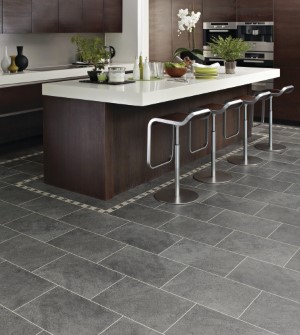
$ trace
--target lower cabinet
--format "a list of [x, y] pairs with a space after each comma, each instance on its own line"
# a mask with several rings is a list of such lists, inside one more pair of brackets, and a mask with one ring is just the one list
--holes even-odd
[[2, 88], [0, 88], [0, 103], [1, 107], [0, 116], [0, 143], [6, 143], [36, 136], [42, 135], [43, 124], [42, 91], [42, 84], [35, 84], [31, 85], [26, 85]]

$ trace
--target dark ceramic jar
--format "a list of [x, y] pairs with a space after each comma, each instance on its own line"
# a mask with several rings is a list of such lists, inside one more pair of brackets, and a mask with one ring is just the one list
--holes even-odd
[[16, 57], [15, 62], [19, 69], [18, 68], [18, 72], [21, 72], [28, 67], [28, 59], [27, 57], [23, 55], [23, 46], [17, 46], [17, 51], [18, 53]]

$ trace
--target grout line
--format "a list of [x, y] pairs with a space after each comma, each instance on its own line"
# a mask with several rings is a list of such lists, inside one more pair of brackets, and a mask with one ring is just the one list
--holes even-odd
[[238, 317], [237, 319], [241, 319], [241, 318], [246, 311], [253, 305], [255, 301], [259, 298], [263, 291], [261, 289], [260, 292], [258, 294], [253, 300], [245, 309]]
[[264, 203], [263, 207], [258, 210], [258, 211], [252, 214], [252, 216], [257, 217], [257, 213], [258, 214], [271, 204], [267, 203]]
[[120, 321], [123, 317], [124, 316], [120, 316], [120, 318], [118, 319], [110, 325], [102, 330], [100, 333], [97, 334], [100, 335], [104, 333], [114, 325]]
[[185, 265], [185, 269], [184, 267], [181, 271], [171, 278], [169, 280], [159, 287], [159, 289], [163, 289], [164, 287], [165, 286], [177, 277], [182, 274], [185, 270], [189, 268], [189, 265]]
[[298, 252], [300, 250], [300, 246], [297, 250], [288, 260], [283, 266], [284, 269], [286, 266], [291, 260]]
[[[84, 298], [92, 301], [95, 301], [92, 299], [94, 299], [98, 296], [111, 288], [118, 283], [124, 280], [127, 276], [125, 274], [121, 274], [124, 275], [118, 280], [101, 291], [99, 292], [94, 296], [90, 298]], [[72, 291], [70, 292], [72, 292], [76, 294], [77, 294], [76, 292]], [[113, 270], [109, 269], [112, 271], [115, 271]]]
[[223, 278], [230, 279], [232, 278], [229, 278], [229, 275], [237, 268], [245, 261], [250, 257], [246, 256], [245, 257], [245, 258], [240, 261], [228, 274], [227, 272], [227, 275]]
[[68, 255], [69, 254], [67, 251], [67, 253], [47, 263], [37, 268], [32, 271], [31, 272], [36, 275], [38, 274], [35, 272], [51, 264]]
[[171, 245], [156, 255], [160, 256], [164, 256], [162, 254], [171, 248], [178, 244], [185, 239], [184, 238], [183, 236], [181, 239], [175, 242]]
[[269, 239], [273, 241], [277, 241], [276, 240], [270, 239], [270, 236], [279, 228], [283, 225], [284, 225], [284, 223], [280, 223], [282, 224], [278, 224], [280, 225], [274, 229], [267, 237], [266, 235], [266, 239]]
[[[124, 244], [124, 246], [116, 251], [105, 257], [96, 263], [99, 265], [104, 266], [101, 263], [105, 260], [116, 254], [120, 251], [121, 251], [127, 247], [128, 247], [128, 244], [127, 243], [118, 241], [120, 243]], [[116, 240], [111, 239], [111, 240], [116, 241]]]
[[[217, 247], [218, 245], [219, 244], [232, 234], [237, 230], [235, 230], [233, 229], [231, 232], [218, 242], [214, 245], [212, 246]], [[220, 249], [225, 250], [225, 249], [220, 248]]]

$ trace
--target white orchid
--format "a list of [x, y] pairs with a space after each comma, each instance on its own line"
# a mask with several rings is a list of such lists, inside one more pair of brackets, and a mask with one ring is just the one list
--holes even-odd
[[178, 32], [180, 36], [181, 32], [187, 30], [188, 32], [192, 32], [200, 18], [201, 13], [199, 12], [196, 13], [193, 11], [190, 12], [188, 9], [180, 9], [177, 15], [178, 16], [180, 20], [178, 22]]

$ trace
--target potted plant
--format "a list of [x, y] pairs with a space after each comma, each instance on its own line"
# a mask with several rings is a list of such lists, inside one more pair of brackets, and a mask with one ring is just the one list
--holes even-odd
[[212, 53], [218, 56], [223, 59], [224, 59], [225, 63], [225, 70], [227, 74], [235, 74], [236, 60], [242, 57], [245, 52], [250, 48], [249, 44], [243, 40], [239, 38], [234, 38], [231, 36], [224, 38], [218, 35], [218, 38], [214, 37], [212, 38], [212, 42], [209, 43]]
[[108, 52], [105, 46], [102, 38], [98, 37], [87, 37], [76, 35], [71, 38], [72, 43], [76, 44], [78, 53], [82, 61], [88, 64], [92, 64], [95, 68], [91, 71], [87, 71], [91, 81], [97, 81], [97, 75], [101, 72], [100, 69], [103, 69], [106, 59], [109, 57]]

